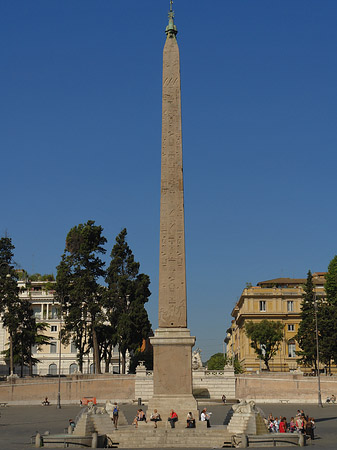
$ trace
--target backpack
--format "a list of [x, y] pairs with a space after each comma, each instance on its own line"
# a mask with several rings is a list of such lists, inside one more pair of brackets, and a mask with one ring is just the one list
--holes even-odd
[[113, 410], [113, 414], [116, 415], [118, 415], [118, 408], [116, 405]]

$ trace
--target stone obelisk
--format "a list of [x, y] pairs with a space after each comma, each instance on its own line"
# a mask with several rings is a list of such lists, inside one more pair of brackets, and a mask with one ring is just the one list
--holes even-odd
[[192, 349], [196, 338], [191, 336], [187, 324], [186, 280], [185, 265], [184, 199], [183, 180], [182, 151], [181, 102], [180, 67], [179, 51], [176, 37], [177, 29], [174, 23], [174, 12], [170, 1], [169, 23], [166, 29], [166, 40], [163, 53], [162, 121], [161, 190], [160, 233], [159, 290], [159, 326], [151, 340], [154, 352], [154, 395], [149, 404], [149, 409], [157, 408], [163, 418], [168, 416], [170, 409], [174, 409], [178, 414], [183, 415], [189, 411], [197, 412], [197, 404], [192, 393]]

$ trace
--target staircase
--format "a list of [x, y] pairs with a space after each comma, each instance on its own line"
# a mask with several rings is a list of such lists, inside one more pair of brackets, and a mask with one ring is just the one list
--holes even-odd
[[212, 426], [210, 429], [203, 426], [198, 426], [201, 423], [197, 423], [197, 429], [191, 429], [181, 428], [177, 427], [172, 430], [170, 427], [162, 426], [155, 429], [152, 423], [145, 426], [135, 428], [131, 426], [121, 428], [108, 435], [111, 441], [117, 448], [186, 448], [190, 447], [197, 448], [209, 448], [222, 447], [226, 446], [231, 447], [231, 436], [227, 431], [225, 426]]

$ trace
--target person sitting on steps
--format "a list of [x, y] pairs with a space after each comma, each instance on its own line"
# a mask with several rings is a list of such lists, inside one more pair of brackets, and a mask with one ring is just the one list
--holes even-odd
[[176, 412], [172, 409], [171, 408], [170, 414], [168, 420], [170, 422], [171, 428], [175, 428], [175, 422], [179, 421], [178, 420], [178, 416]]
[[154, 409], [154, 411], [151, 415], [149, 420], [154, 422], [154, 428], [157, 428], [157, 422], [160, 421], [161, 421], [161, 417], [157, 410], [158, 409]]
[[192, 412], [189, 412], [187, 415], [187, 424], [186, 428], [195, 428], [195, 420], [193, 416]]
[[137, 412], [137, 414], [133, 422], [132, 423], [133, 426], [134, 424], [137, 429], [138, 427], [138, 422], [141, 421], [145, 421], [146, 423], [146, 416], [143, 410], [142, 409], [138, 409]]
[[207, 413], [207, 409], [205, 408], [204, 408], [201, 413], [201, 421], [206, 421], [207, 423], [207, 428], [211, 427], [210, 422], [210, 414]]

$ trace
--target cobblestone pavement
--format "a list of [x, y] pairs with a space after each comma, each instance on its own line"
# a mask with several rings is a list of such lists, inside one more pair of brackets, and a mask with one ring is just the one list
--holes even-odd
[[[67, 426], [69, 418], [75, 418], [80, 410], [80, 406], [64, 406], [60, 409], [56, 409], [56, 405], [51, 405], [47, 407], [39, 406], [10, 406], [6, 408], [0, 408], [1, 415], [0, 422], [0, 450], [21, 450], [27, 448], [32, 448], [31, 441], [31, 436], [35, 435], [36, 431], [43, 433], [48, 430], [51, 433], [62, 433]], [[313, 405], [299, 405], [275, 404], [259, 405], [267, 416], [270, 412], [276, 416], [283, 415], [288, 419], [296, 414], [296, 410], [303, 408], [305, 412], [316, 419], [316, 424], [317, 440], [314, 441], [311, 447], [315, 450], [337, 450], [337, 405], [324, 405], [323, 409]], [[212, 424], [217, 425], [222, 424], [230, 406], [221, 404], [215, 404], [199, 403], [199, 408], [207, 407], [208, 411], [212, 411]], [[121, 408], [125, 414], [129, 422], [133, 419], [137, 410], [137, 405], [121, 405]], [[146, 410], [145, 405], [142, 409]]]

